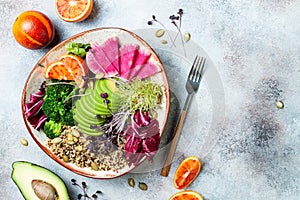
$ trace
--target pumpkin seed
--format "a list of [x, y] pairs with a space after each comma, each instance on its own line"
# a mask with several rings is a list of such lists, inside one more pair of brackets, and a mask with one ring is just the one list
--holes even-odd
[[20, 141], [23, 146], [28, 146], [28, 142], [25, 138], [21, 138]]
[[52, 138], [52, 143], [55, 144], [57, 144], [61, 142], [63, 140], [60, 138], [54, 138], [53, 140]]
[[96, 163], [92, 162], [91, 164], [91, 168], [96, 171], [100, 170], [99, 169], [98, 165]]
[[72, 141], [73, 139], [73, 135], [71, 134], [67, 134], [67, 140]]
[[83, 150], [82, 146], [76, 146], [75, 149], [77, 152], [81, 152]]
[[161, 44], [167, 44], [168, 42], [167, 41], [163, 39], [162, 41], [161, 39]]
[[165, 30], [161, 29], [160, 29], [156, 31], [155, 36], [158, 37], [158, 38], [163, 36], [165, 32]]
[[65, 155], [62, 156], [64, 162], [69, 162], [69, 157]]
[[279, 109], [283, 109], [284, 107], [284, 103], [282, 101], [278, 100], [277, 99], [276, 104], [277, 108]]
[[146, 191], [148, 188], [147, 184], [143, 182], [139, 182], [139, 183], [138, 187], [142, 190]]
[[129, 186], [131, 187], [135, 187], [135, 182], [133, 178], [129, 178], [128, 181]]
[[80, 133], [75, 129], [73, 129], [71, 133], [72, 133], [72, 135], [78, 138], [79, 136], [80, 138]]
[[184, 38], [185, 42], [188, 42], [189, 41], [191, 37], [190, 33], [185, 33]]

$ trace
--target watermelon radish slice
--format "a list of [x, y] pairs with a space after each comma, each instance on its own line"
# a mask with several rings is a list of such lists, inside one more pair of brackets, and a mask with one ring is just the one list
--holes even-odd
[[128, 79], [126, 80], [130, 80], [135, 77], [136, 77], [138, 73], [150, 57], [151, 54], [148, 52], [140, 50], [139, 49], [136, 55], [134, 64], [131, 69], [124, 74], [123, 73], [123, 78]]
[[131, 69], [129, 72], [129, 74], [125, 74], [124, 76], [128, 77], [128, 80], [132, 80], [131, 79], [136, 77], [140, 79], [144, 79], [153, 75], [161, 71], [161, 69], [157, 66], [151, 63], [152, 62], [147, 62], [146, 64], [140, 65]]
[[139, 46], [135, 44], [124, 44], [120, 49], [120, 69], [119, 73], [121, 77], [125, 78], [127, 78], [122, 76], [127, 73], [132, 67], [135, 61], [135, 57], [137, 53]]
[[110, 62], [110, 66], [111, 64], [112, 66], [107, 67], [110, 68], [114, 67], [118, 72], [120, 71], [119, 62], [119, 42], [117, 37], [112, 37], [114, 38], [110, 38], [107, 40], [105, 42], [101, 47], [107, 58]]
[[86, 62], [90, 71], [91, 71], [95, 74], [103, 73], [105, 77], [110, 77], [115, 76], [118, 74], [118, 70], [112, 65], [110, 60], [107, 57], [104, 52], [102, 48], [99, 44], [95, 42], [92, 46], [90, 50], [87, 52], [86, 57]]

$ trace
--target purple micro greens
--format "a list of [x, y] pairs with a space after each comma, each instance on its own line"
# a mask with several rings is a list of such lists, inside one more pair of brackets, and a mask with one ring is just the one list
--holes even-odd
[[80, 200], [83, 196], [84, 200], [97, 200], [98, 196], [98, 195], [102, 195], [103, 194], [102, 191], [98, 190], [93, 194], [91, 195], [93, 196], [89, 196], [87, 192], [87, 186], [86, 182], [82, 182], [81, 185], [77, 183], [77, 181], [75, 179], [71, 179], [72, 185], [76, 186], [80, 188], [82, 190], [83, 194], [79, 193], [77, 196], [78, 200]]
[[154, 21], [155, 22], [157, 23], [161, 26], [162, 26], [163, 29], [166, 30], [167, 33], [169, 38], [172, 42], [172, 46], [176, 47], [175, 46], [175, 45], [174, 41], [171, 36], [168, 30], [163, 23], [158, 20], [157, 20], [155, 15], [152, 15], [152, 20], [148, 21], [147, 23], [148, 25], [152, 25]]
[[[153, 16], [152, 14], [152, 20], [148, 21], [148, 25], [152, 25], [154, 21], [155, 22], [162, 26], [166, 31], [172, 43], [171, 47], [176, 47], [175, 44], [175, 42], [179, 35], [181, 37], [181, 41], [183, 49], [185, 55], [186, 57], [186, 52], [183, 37], [181, 30], [182, 23], [183, 9], [179, 9], [177, 13], [170, 16], [169, 19], [170, 19], [172, 24], [176, 27], [177, 31], [176, 35], [175, 36], [173, 40], [169, 32], [166, 28], [165, 25], [158, 20], [157, 19], [154, 14]], [[177, 22], [175, 21], [179, 21], [179, 25]]]

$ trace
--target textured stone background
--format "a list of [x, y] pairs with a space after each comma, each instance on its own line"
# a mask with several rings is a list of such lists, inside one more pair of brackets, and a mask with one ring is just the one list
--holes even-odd
[[[32, 9], [41, 11], [48, 15], [56, 26], [57, 34], [53, 45], [77, 33], [94, 28], [108, 26], [120, 27], [133, 30], [150, 28], [145, 24], [154, 13], [169, 29], [174, 30], [168, 20], [169, 15], [175, 13], [179, 7], [184, 9], [184, 16], [182, 30], [191, 33], [193, 41], [203, 48], [215, 65], [223, 87], [221, 95], [224, 100], [224, 121], [217, 123], [213, 120], [211, 112], [215, 115], [223, 115], [223, 111], [219, 113], [213, 107], [214, 101], [208, 78], [204, 79], [202, 87], [193, 104], [193, 113], [189, 115], [189, 123], [202, 130], [190, 130], [198, 132], [214, 127], [210, 132], [215, 143], [206, 148], [211, 151], [203, 152], [201, 135], [193, 134], [187, 129], [179, 147], [179, 155], [174, 164], [176, 167], [183, 156], [196, 155], [203, 160], [204, 166], [200, 175], [189, 188], [201, 193], [207, 200], [230, 199], [242, 200], [251, 199], [284, 199], [295, 200], [300, 198], [300, 122], [298, 117], [300, 110], [300, 47], [300, 0], [254, 0], [250, 1], [232, 0], [196, 0], [192, 1], [158, 0], [147, 1], [119, 0], [94, 0], [94, 8], [91, 16], [84, 22], [72, 24], [64, 22], [57, 17], [54, 8], [54, 1], [0, 0], [0, 28], [1, 32], [0, 47], [0, 92], [1, 96], [0, 109], [0, 160], [0, 199], [23, 199], [10, 177], [12, 161], [27, 160], [44, 166], [54, 171], [64, 179], [74, 200], [79, 191], [70, 184], [71, 177], [88, 183], [90, 193], [100, 188], [104, 193], [103, 199], [166, 199], [177, 190], [172, 186], [172, 176], [165, 178], [161, 177], [158, 170], [142, 173], [132, 173], [120, 178], [108, 181], [88, 179], [72, 173], [61, 167], [41, 151], [30, 137], [24, 125], [21, 115], [21, 93], [26, 79], [33, 66], [51, 47], [36, 51], [27, 50], [16, 43], [11, 35], [11, 27], [17, 15], [23, 11]], [[183, 69], [182, 59], [168, 59], [159, 46], [155, 46], [166, 65], [175, 65], [170, 72], [184, 76], [188, 69]], [[127, 187], [127, 177], [133, 177], [138, 181], [145, 181], [149, 186], [149, 190], [145, 192]], [[279, 99], [285, 102], [285, 108], [281, 110], [276, 109], [275, 102]], [[18, 143], [22, 136], [29, 140], [29, 147], [24, 147]], [[186, 148], [186, 143], [192, 140], [196, 140]], [[174, 166], [170, 174], [174, 174]]]

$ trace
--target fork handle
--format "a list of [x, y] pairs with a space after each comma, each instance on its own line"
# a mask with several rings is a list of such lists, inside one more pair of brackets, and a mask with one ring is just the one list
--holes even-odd
[[189, 94], [185, 102], [184, 108], [183, 109], [180, 114], [179, 119], [177, 123], [176, 128], [174, 133], [174, 137], [171, 143], [171, 145], [166, 159], [163, 167], [161, 171], [161, 176], [165, 176], [166, 177], [168, 176], [171, 165], [175, 152], [180, 135], [186, 116], [187, 110], [189, 106], [192, 95], [193, 94]]

